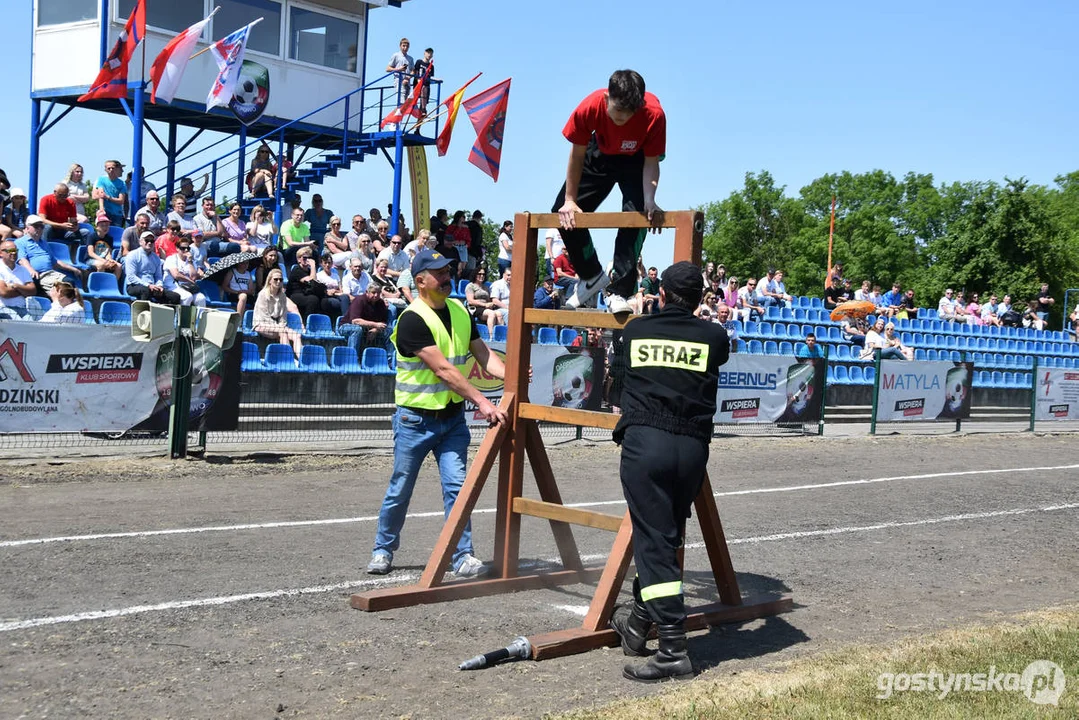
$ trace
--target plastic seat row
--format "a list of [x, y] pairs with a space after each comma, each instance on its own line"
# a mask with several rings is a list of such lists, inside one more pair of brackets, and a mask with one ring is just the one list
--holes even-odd
[[394, 374], [393, 359], [384, 348], [372, 347], [364, 348], [362, 355], [358, 358], [355, 349], [347, 346], [334, 347], [328, 359], [325, 347], [317, 345], [308, 345], [301, 348], [300, 359], [296, 359], [291, 346], [279, 342], [267, 345], [264, 358], [260, 356], [258, 346], [254, 343], [244, 341], [242, 349], [241, 369], [245, 372], [273, 372], [323, 374], [333, 373], [350, 374]]

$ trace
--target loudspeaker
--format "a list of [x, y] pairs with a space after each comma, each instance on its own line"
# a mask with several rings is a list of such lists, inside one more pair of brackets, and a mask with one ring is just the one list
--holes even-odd
[[195, 332], [196, 336], [224, 350], [231, 348], [240, 329], [241, 317], [239, 313], [212, 309], [204, 309], [199, 311]]
[[131, 328], [132, 337], [137, 341], [148, 342], [156, 338], [173, 335], [175, 331], [175, 309], [170, 306], [156, 304], [146, 301], [137, 300], [132, 303], [131, 312], [132, 321]]

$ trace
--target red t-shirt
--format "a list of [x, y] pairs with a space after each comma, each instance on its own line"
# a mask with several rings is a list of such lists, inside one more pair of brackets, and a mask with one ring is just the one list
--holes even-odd
[[570, 261], [566, 252], [563, 252], [552, 261], [552, 267], [562, 271], [565, 274], [576, 276], [577, 274]]
[[51, 193], [42, 198], [39, 204], [39, 213], [50, 221], [58, 223], [66, 223], [75, 218], [77, 214], [74, 202], [68, 198], [61, 200]]
[[171, 233], [167, 232], [157, 238], [155, 242], [155, 252], [160, 256], [168, 257], [179, 252], [176, 243], [176, 239]]
[[590, 94], [580, 103], [571, 115], [563, 130], [564, 137], [575, 145], [586, 145], [594, 131], [600, 152], [607, 155], [632, 155], [642, 150], [647, 157], [657, 157], [665, 154], [666, 127], [665, 114], [658, 100], [653, 94], [645, 92], [645, 105], [634, 113], [625, 125], [619, 126], [612, 121], [607, 113], [607, 105], [604, 95], [607, 91], [601, 89]]

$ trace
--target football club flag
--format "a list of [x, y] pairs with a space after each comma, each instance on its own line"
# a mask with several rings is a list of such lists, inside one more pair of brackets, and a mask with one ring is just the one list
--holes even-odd
[[491, 177], [496, 183], [498, 178], [510, 84], [511, 80], [507, 79], [462, 103], [477, 133], [477, 139], [469, 155], [469, 161]]
[[445, 155], [448, 150], [455, 121], [463, 99], [463, 95], [468, 86], [478, 78], [483, 72], [477, 74], [459, 89], [446, 101], [442, 102], [448, 109], [448, 116], [442, 130], [439, 134], [436, 140], [436, 146], [440, 157]]
[[227, 107], [233, 96], [243, 61], [247, 41], [252, 27], [264, 18], [259, 19], [225, 37], [211, 45], [209, 49], [219, 67], [219, 72], [208, 94], [206, 107], [208, 112], [214, 106]]
[[158, 97], [167, 102], [171, 102], [174, 98], [193, 49], [201, 36], [204, 28], [218, 8], [215, 8], [211, 16], [192, 25], [170, 41], [154, 61], [150, 73], [153, 86], [150, 102], [155, 103]]
[[78, 98], [78, 102], [94, 99], [111, 98], [124, 98], [127, 93], [128, 64], [138, 44], [144, 39], [146, 30], [146, 11], [145, 0], [137, 0], [133, 10], [109, 55], [87, 93]]

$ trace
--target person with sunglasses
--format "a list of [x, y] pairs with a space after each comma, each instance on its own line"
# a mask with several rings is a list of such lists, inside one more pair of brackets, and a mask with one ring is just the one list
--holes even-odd
[[15, 242], [9, 239], [0, 243], [0, 318], [16, 319], [26, 317], [28, 313], [26, 298], [36, 295], [37, 289], [30, 274], [28, 269], [17, 262], [18, 250]]
[[126, 293], [139, 300], [144, 300], [173, 305], [180, 305], [181, 299], [177, 293], [166, 288], [164, 284], [164, 269], [163, 262], [154, 251], [155, 238], [152, 232], [146, 230], [139, 238], [140, 247], [124, 256]]

